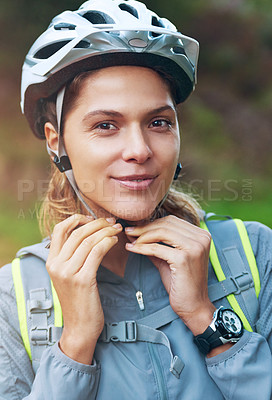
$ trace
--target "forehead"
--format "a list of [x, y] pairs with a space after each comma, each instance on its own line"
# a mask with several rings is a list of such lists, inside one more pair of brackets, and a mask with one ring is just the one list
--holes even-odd
[[88, 73], [81, 82], [79, 87], [77, 99], [79, 102], [86, 101], [86, 98], [93, 103], [98, 103], [103, 102], [103, 104], [126, 101], [129, 104], [138, 98], [145, 102], [152, 102], [169, 103], [173, 104], [170, 88], [166, 81], [155, 71], [149, 68], [133, 66], [117, 66], [115, 67], [110, 67]]

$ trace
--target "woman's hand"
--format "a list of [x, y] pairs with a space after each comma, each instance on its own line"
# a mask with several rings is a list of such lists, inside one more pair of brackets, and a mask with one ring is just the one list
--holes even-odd
[[52, 237], [49, 254], [46, 266], [60, 300], [63, 315], [64, 327], [60, 343], [60, 347], [65, 354], [79, 362], [87, 364], [91, 363], [96, 343], [104, 325], [104, 317], [98, 290], [96, 277], [98, 268], [104, 256], [118, 241], [117, 235], [122, 229], [121, 224], [116, 224], [114, 219], [107, 220], [103, 218], [95, 220], [91, 217], [80, 215], [73, 215], [55, 226]]
[[207, 286], [209, 253], [211, 237], [208, 232], [174, 216], [168, 216], [150, 223], [146, 225], [132, 228], [126, 228], [125, 232], [129, 237], [133, 236], [138, 238], [133, 244], [127, 242], [126, 246], [127, 250], [140, 254], [147, 255], [158, 269], [160, 273], [162, 281], [169, 295], [169, 300], [173, 309], [195, 335], [202, 333], [208, 326], [211, 322], [215, 308], [209, 299]]

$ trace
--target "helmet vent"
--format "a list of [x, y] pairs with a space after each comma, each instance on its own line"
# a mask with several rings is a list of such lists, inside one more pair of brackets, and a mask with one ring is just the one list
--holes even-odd
[[59, 23], [55, 25], [54, 24], [54, 29], [57, 30], [75, 30], [76, 26], [76, 25], [68, 23], [62, 22], [63, 23]]
[[107, 14], [95, 11], [89, 11], [82, 15], [82, 17], [83, 17], [93, 24], [114, 24], [114, 20], [109, 16]]
[[[154, 26], [160, 27], [164, 28], [164, 26], [161, 21], [159, 21], [157, 17], [153, 16], [152, 15], [152, 19], [151, 24]], [[156, 33], [154, 32], [150, 32], [150, 35], [153, 37], [157, 37], [161, 35], [161, 34]]]
[[[34, 54], [34, 58], [39, 59], [46, 59], [53, 55], [54, 54], [68, 43], [71, 40], [63, 40], [65, 41], [60, 41], [55, 43], [49, 44], [51, 45], [46, 46], [39, 50]], [[87, 40], [82, 40], [74, 47], [77, 48], [89, 48], [90, 44]]]
[[178, 54], [187, 54], [185, 53], [183, 48], [178, 46], [174, 46], [172, 49], [173, 53]]
[[127, 4], [121, 3], [120, 5], [119, 3], [119, 8], [123, 11], [125, 11], [129, 13], [134, 16], [134, 17], [139, 18], [138, 13], [136, 9], [132, 7]]

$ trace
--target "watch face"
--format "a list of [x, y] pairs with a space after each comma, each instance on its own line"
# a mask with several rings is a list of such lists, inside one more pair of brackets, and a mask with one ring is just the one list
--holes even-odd
[[240, 333], [242, 329], [242, 325], [240, 320], [238, 316], [233, 312], [229, 310], [224, 310], [223, 314], [222, 312], [222, 317], [223, 323], [226, 329], [231, 333], [238, 334]]

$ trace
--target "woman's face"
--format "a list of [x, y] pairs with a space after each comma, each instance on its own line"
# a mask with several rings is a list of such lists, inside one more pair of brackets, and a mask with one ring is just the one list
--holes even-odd
[[139, 221], [149, 218], [171, 184], [178, 160], [180, 144], [179, 131], [175, 107], [168, 86], [160, 76], [152, 70], [147, 68], [130, 66], [108, 67], [97, 71], [84, 80], [78, 97], [72, 109], [65, 118], [64, 139], [66, 150], [71, 162], [77, 184], [85, 199], [98, 217], [106, 217], [111, 215], [131, 221]]

